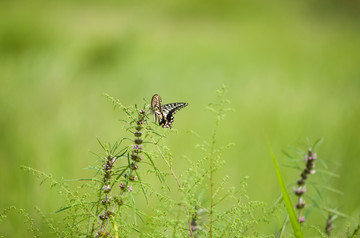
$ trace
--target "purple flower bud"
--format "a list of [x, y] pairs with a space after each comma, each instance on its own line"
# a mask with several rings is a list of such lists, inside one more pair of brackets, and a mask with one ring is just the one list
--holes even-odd
[[121, 198], [115, 197], [114, 200], [117, 205], [120, 206], [124, 204], [123, 200]]
[[117, 158], [118, 157], [113, 157], [111, 161], [110, 160], [111, 164], [114, 164]]
[[140, 147], [136, 144], [134, 145], [132, 145], [133, 150], [136, 150]]
[[128, 191], [131, 192], [133, 191], [132, 186], [128, 186]]
[[119, 186], [121, 190], [123, 190], [124, 191], [126, 187], [122, 182], [121, 182]]
[[131, 174], [129, 178], [132, 182], [133, 181], [137, 180], [137, 176], [132, 175]]
[[305, 174], [309, 174], [310, 172], [311, 171], [307, 168], [305, 168], [304, 171]]
[[131, 154], [131, 159], [137, 162], [140, 162], [143, 158], [143, 156], [140, 156], [134, 153]]
[[102, 204], [105, 205], [110, 203], [111, 201], [111, 195], [110, 197], [103, 200], [102, 199]]
[[134, 133], [135, 137], [140, 137], [142, 134], [142, 132], [137, 131], [135, 132]]
[[304, 208], [306, 203], [305, 202], [301, 196], [299, 199], [299, 202], [296, 206], [297, 209], [301, 209]]
[[133, 147], [133, 152], [138, 153], [140, 153], [142, 149], [142, 145], [136, 144], [131, 146]]
[[300, 217], [298, 219], [299, 224], [300, 223], [304, 223], [306, 220], [304, 216]]
[[102, 186], [104, 187], [102, 188], [105, 193], [109, 193], [111, 189], [110, 185], [104, 185], [106, 186]]
[[143, 140], [139, 139], [141, 138], [137, 138], [134, 140], [135, 144], [139, 145], [142, 144]]
[[296, 208], [299, 209], [300, 209], [304, 208], [305, 204], [303, 203], [299, 204], [296, 204]]
[[99, 217], [101, 220], [105, 220], [109, 218], [108, 217], [106, 214], [100, 214]]
[[315, 168], [315, 164], [312, 160], [310, 163], [309, 161], [306, 165], [306, 168], [310, 170], [314, 168]]
[[131, 168], [134, 170], [138, 169], [138, 165], [137, 167], [136, 163], [132, 162], [131, 164]]
[[312, 160], [317, 160], [317, 154], [315, 152], [312, 157]]
[[297, 184], [300, 186], [305, 184], [305, 181], [302, 179], [301, 179], [297, 181]]
[[298, 188], [294, 188], [293, 190], [296, 195], [299, 196], [303, 195], [306, 191], [306, 187], [305, 186], [303, 187], [299, 186]]

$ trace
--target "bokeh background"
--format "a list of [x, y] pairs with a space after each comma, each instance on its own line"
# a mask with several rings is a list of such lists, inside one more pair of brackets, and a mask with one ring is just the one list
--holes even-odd
[[[164, 102], [186, 101], [190, 106], [178, 113], [174, 125], [179, 133], [172, 133], [167, 140], [175, 158], [174, 169], [179, 175], [188, 165], [183, 155], [196, 159], [199, 154], [194, 145], [200, 141], [186, 131], [193, 130], [208, 139], [214, 126], [214, 117], [203, 108], [216, 99], [215, 90], [225, 84], [234, 110], [220, 126], [218, 143], [222, 146], [232, 141], [237, 145], [224, 154], [227, 164], [222, 173], [231, 177], [230, 184], [236, 186], [244, 176], [249, 176], [248, 192], [251, 199], [273, 204], [280, 192], [265, 138], [269, 139], [280, 162], [285, 157], [280, 151], [290, 145], [301, 147], [307, 137], [312, 141], [324, 136], [324, 142], [317, 152], [340, 176], [330, 184], [345, 194], [329, 198], [341, 212], [346, 214], [351, 218], [340, 220], [338, 224], [345, 224], [360, 215], [360, 198], [360, 144], [360, 6], [358, 1], [271, 1], [205, 1], [77, 1], [0, 1], [0, 152], [0, 211], [12, 205], [25, 209], [37, 219], [33, 207], [38, 206], [46, 213], [54, 213], [61, 204], [61, 199], [46, 185], [39, 185], [39, 181], [19, 168], [23, 164], [51, 174], [58, 178], [76, 178], [89, 177], [89, 171], [82, 169], [95, 163], [96, 159], [89, 151], [101, 151], [95, 137], [111, 142], [124, 135], [120, 134], [122, 114], [115, 110], [102, 94], [108, 93], [126, 105], [141, 105], [155, 93], [161, 94]], [[13, 213], [0, 225], [1, 235], [13, 237], [25, 237], [30, 235], [20, 215]], [[288, 184], [295, 182], [299, 175], [297, 170], [281, 167]], [[267, 233], [274, 233], [277, 228], [267, 227]], [[325, 224], [319, 219], [318, 224]]]

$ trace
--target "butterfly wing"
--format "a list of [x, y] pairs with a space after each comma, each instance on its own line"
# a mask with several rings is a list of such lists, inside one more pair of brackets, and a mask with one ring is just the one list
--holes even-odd
[[152, 97], [151, 104], [151, 110], [154, 116], [154, 121], [155, 123], [157, 118], [159, 122], [159, 123], [164, 120], [164, 116], [162, 112], [161, 97], [157, 94], [156, 94]]
[[[162, 127], [171, 128], [172, 124], [174, 120], [174, 114], [181, 109], [187, 106], [189, 104], [185, 103], [172, 103], [168, 104], [162, 105], [162, 113], [164, 118], [160, 121], [158, 121], [161, 123], [159, 123]], [[160, 118], [158, 119], [160, 120]]]

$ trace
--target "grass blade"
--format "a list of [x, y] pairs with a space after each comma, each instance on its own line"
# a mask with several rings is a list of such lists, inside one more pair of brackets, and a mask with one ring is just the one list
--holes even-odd
[[283, 196], [283, 200], [285, 204], [289, 217], [294, 233], [297, 238], [303, 238], [304, 236], [299, 223], [292, 204], [283, 179], [279, 168], [271, 147], [269, 143], [268, 142], [268, 146], [272, 157], [273, 162], [276, 172], [280, 187]]

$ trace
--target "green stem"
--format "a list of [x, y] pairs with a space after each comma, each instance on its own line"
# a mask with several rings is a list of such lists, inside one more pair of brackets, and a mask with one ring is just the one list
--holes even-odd
[[116, 238], [118, 238], [118, 230], [115, 219], [112, 215], [111, 217], [111, 221], [112, 220], [115, 233], [114, 236]]
[[[213, 182], [213, 160], [215, 148], [215, 144], [216, 138], [217, 130], [219, 123], [219, 119], [217, 119], [214, 131], [212, 138], [212, 142], [210, 156], [209, 161], [210, 159], [210, 196], [211, 200], [210, 211], [210, 225], [209, 223], [210, 229], [210, 238], [212, 237], [212, 232], [213, 214], [214, 201]], [[221, 113], [221, 110], [220, 111]]]

